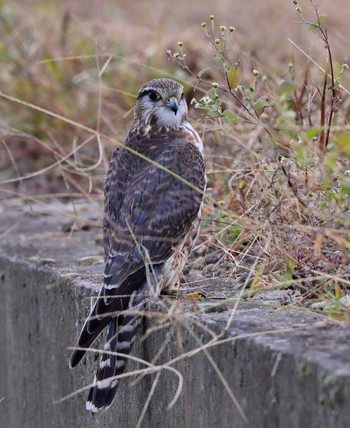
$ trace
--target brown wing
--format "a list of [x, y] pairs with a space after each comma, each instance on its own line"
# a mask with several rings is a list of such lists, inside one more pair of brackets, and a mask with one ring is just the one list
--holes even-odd
[[105, 220], [104, 230], [106, 262], [105, 281], [106, 285], [119, 284], [128, 276], [144, 265], [144, 254], [140, 251], [140, 247], [146, 251], [151, 262], [157, 264], [163, 262], [170, 256], [173, 246], [186, 235], [200, 207], [202, 199], [205, 180], [202, 156], [193, 144], [182, 139], [176, 138], [163, 148], [161, 144], [153, 144], [143, 154], [161, 166], [160, 167], [125, 150], [118, 151], [110, 166], [113, 171], [110, 175], [111, 180], [106, 187]]
[[[176, 135], [166, 135], [145, 139], [142, 135], [131, 134], [126, 144], [162, 167], [156, 165], [122, 147], [114, 153], [106, 182], [104, 229], [105, 257], [106, 262], [103, 286], [96, 304], [83, 328], [78, 345], [82, 347], [89, 347], [111, 318], [113, 313], [121, 311], [127, 307], [132, 293], [136, 294], [135, 303], [141, 300], [147, 291], [146, 265], [150, 263], [157, 268], [171, 256], [174, 246], [185, 237], [198, 213], [203, 197], [205, 182], [204, 165], [201, 153], [192, 143]], [[71, 360], [71, 366], [76, 365], [83, 355], [84, 351], [77, 351], [75, 358]]]

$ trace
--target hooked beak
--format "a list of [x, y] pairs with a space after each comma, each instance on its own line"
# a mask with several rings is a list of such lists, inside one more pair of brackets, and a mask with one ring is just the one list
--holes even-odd
[[172, 110], [175, 114], [176, 116], [178, 109], [178, 101], [176, 97], [173, 97], [169, 98], [166, 104], [166, 106]]

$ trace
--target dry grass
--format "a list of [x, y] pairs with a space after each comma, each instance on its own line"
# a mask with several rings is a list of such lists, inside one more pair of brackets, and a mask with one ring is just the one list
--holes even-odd
[[[327, 1], [319, 14], [327, 13], [327, 20], [311, 32], [304, 20], [316, 22], [317, 14], [308, 0], [301, 3], [303, 15], [297, 12], [292, 1], [276, 7], [274, 3], [237, 4], [233, 10], [228, 1], [199, 7], [182, 2], [172, 12], [169, 2], [151, 1], [137, 5], [114, 6], [114, 2], [83, 2], [50, 2], [31, 1], [24, 6], [20, 2], [1, 6], [0, 78], [2, 83], [1, 124], [1, 180], [0, 195], [4, 198], [94, 198], [102, 193], [104, 176], [110, 155], [118, 141], [123, 141], [131, 117], [135, 94], [143, 82], [160, 75], [174, 76], [185, 83], [188, 102], [195, 96], [199, 109], [191, 109], [190, 116], [205, 141], [209, 188], [202, 239], [206, 253], [216, 254], [218, 275], [224, 271], [234, 279], [249, 270], [254, 287], [283, 286], [284, 282], [303, 290], [301, 304], [316, 298], [339, 306], [339, 318], [348, 318], [349, 312], [344, 299], [347, 295], [350, 278], [349, 267], [349, 109], [349, 73], [340, 65], [348, 59], [342, 50], [349, 30], [344, 16]], [[321, 33], [327, 29], [331, 49], [328, 53]], [[239, 64], [239, 74], [224, 75], [233, 64]], [[206, 265], [207, 256], [195, 260], [195, 266]], [[227, 27], [224, 39], [219, 28], [221, 24]], [[228, 37], [230, 24], [236, 30]], [[208, 18], [211, 13], [216, 14], [213, 22]], [[204, 20], [208, 23], [204, 30], [200, 25]], [[206, 95], [210, 97], [209, 105], [202, 97]]]
[[[243, 277], [250, 294], [272, 288], [291, 288], [299, 292], [290, 305], [320, 310], [340, 320], [350, 320], [349, 290], [350, 286], [350, 200], [349, 73], [340, 66], [348, 61], [346, 47], [350, 36], [345, 9], [349, 0], [324, 1], [320, 10], [328, 19], [312, 32], [291, 2], [236, 1], [234, 8], [231, 1], [178, 1], [176, 9], [170, 0], [131, 2], [118, 6], [112, 1], [18, 2], [0, 7], [0, 79], [1, 83], [0, 198], [66, 199], [102, 197], [103, 180], [111, 153], [118, 141], [123, 141], [131, 118], [135, 95], [140, 85], [151, 78], [167, 75], [183, 81], [189, 103], [194, 96], [200, 108], [190, 110], [191, 120], [204, 139], [209, 183], [200, 247], [188, 268], [198, 269], [210, 276], [224, 276], [235, 281]], [[300, 1], [305, 20], [316, 22], [317, 17], [310, 1]], [[219, 25], [236, 27], [225, 47]], [[237, 62], [241, 74], [227, 79], [226, 71]], [[332, 63], [320, 30], [328, 30]], [[160, 366], [147, 365], [146, 372], [156, 372]], [[213, 38], [210, 14], [215, 14]], [[206, 31], [200, 26], [203, 21], [207, 22]], [[219, 52], [222, 58], [213, 58]]]

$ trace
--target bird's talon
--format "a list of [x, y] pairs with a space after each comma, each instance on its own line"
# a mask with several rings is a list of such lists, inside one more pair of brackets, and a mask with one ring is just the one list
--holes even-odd
[[186, 298], [188, 299], [201, 300], [206, 298], [206, 296], [203, 292], [199, 291], [197, 291], [193, 292], [187, 293]]

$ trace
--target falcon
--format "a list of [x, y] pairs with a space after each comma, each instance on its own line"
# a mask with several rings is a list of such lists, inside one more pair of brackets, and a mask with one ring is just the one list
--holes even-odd
[[147, 83], [139, 90], [134, 111], [134, 118], [124, 144], [114, 151], [106, 178], [103, 228], [105, 257], [104, 280], [99, 295], [82, 328], [77, 345], [71, 356], [70, 367], [75, 367], [103, 330], [107, 328], [107, 337], [97, 371], [87, 399], [86, 409], [94, 412], [110, 406], [116, 394], [119, 381], [117, 377], [124, 372], [135, 336], [140, 314], [153, 297], [158, 297], [161, 291], [171, 290], [180, 285], [182, 269], [198, 237], [206, 181], [202, 141], [198, 134], [189, 123], [187, 117], [188, 111], [181, 84], [171, 79], [159, 78]]

